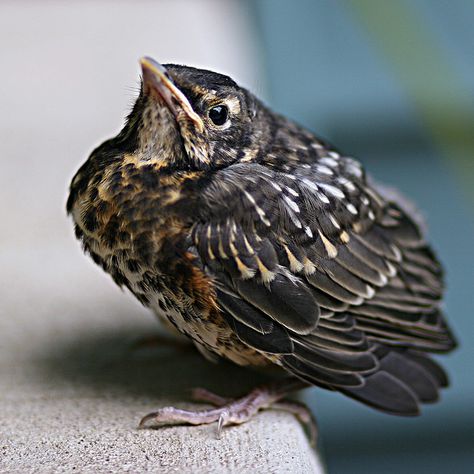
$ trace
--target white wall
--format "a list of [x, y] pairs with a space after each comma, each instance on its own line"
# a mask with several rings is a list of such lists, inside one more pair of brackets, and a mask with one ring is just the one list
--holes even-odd
[[261, 92], [263, 87], [255, 43], [249, 20], [241, 2], [220, 0], [170, 0], [166, 1], [48, 1], [3, 1], [0, 5], [0, 187], [0, 238], [4, 252], [7, 241], [15, 247], [42, 242], [57, 246], [71, 239], [71, 224], [66, 219], [64, 211], [66, 192], [71, 176], [93, 148], [118, 130], [135, 97], [139, 77], [138, 58], [149, 54], [161, 62], [173, 62], [208, 68], [232, 75], [236, 80]]

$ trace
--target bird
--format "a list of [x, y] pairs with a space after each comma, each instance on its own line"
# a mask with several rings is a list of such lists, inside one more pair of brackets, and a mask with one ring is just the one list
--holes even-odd
[[217, 423], [219, 434], [224, 426], [245, 423], [261, 410], [274, 407], [286, 409], [305, 421], [308, 411], [285, 397], [294, 390], [314, 386], [341, 393], [372, 408], [393, 415], [418, 416], [422, 404], [435, 402], [449, 382], [445, 371], [429, 354], [450, 352], [457, 343], [441, 311], [444, 288], [443, 268], [432, 250], [416, 212], [397, 193], [387, 193], [365, 170], [362, 164], [305, 128], [275, 112], [230, 77], [212, 71], [174, 64], [163, 65], [148, 56], [141, 59], [141, 89], [120, 133], [98, 146], [75, 174], [70, 185], [67, 210], [74, 222], [75, 234], [92, 260], [110, 274], [116, 284], [127, 289], [145, 306], [151, 309], [166, 325], [191, 339], [198, 350], [210, 361], [225, 359], [237, 365], [279, 373], [278, 378], [237, 399], [228, 399], [201, 388], [194, 391], [195, 398], [213, 404], [212, 408], [193, 411], [167, 406], [145, 416], [139, 425], [185, 423], [194, 425]]

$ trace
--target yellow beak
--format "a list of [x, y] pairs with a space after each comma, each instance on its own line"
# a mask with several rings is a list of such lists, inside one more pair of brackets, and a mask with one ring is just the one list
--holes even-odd
[[170, 76], [165, 67], [150, 57], [144, 57], [140, 59], [145, 90], [150, 90], [156, 92], [163, 100], [169, 109], [177, 119], [181, 112], [184, 112], [189, 119], [195, 124], [197, 131], [204, 132], [204, 124], [202, 120], [199, 116], [193, 109], [189, 101], [183, 93], [176, 86]]

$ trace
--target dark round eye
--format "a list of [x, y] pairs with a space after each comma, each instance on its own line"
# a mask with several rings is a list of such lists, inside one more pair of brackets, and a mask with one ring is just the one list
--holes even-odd
[[228, 118], [229, 112], [227, 106], [223, 105], [219, 105], [211, 108], [208, 113], [209, 117], [215, 125], [216, 125], [220, 126], [225, 124]]

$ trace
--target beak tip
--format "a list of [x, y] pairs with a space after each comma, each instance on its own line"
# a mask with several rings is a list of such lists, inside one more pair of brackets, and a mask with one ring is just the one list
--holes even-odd
[[187, 98], [183, 94], [176, 86], [165, 67], [149, 56], [142, 56], [139, 61], [142, 69], [144, 86], [157, 91], [172, 112], [176, 115], [176, 105], [172, 100], [172, 96], [180, 107], [195, 124], [199, 132], [204, 132], [204, 125], [201, 118], [195, 113]]
[[151, 57], [148, 56], [144, 56], [139, 59], [140, 66], [143, 67], [141, 68], [149, 66], [152, 61], [153, 61]]
[[139, 59], [139, 61], [140, 65], [143, 71], [147, 70], [148, 71], [154, 71], [155, 73], [158, 71], [163, 74], [166, 74], [167, 72], [163, 65], [149, 56], [144, 56]]

